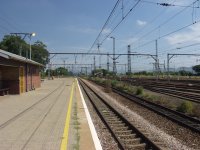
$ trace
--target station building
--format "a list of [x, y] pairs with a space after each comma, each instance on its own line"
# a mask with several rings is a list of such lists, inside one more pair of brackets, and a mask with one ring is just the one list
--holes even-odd
[[9, 91], [9, 94], [19, 94], [33, 90], [41, 86], [40, 69], [41, 67], [45, 67], [43, 65], [34, 61], [18, 55], [5, 51], [0, 49], [0, 95], [3, 95], [8, 93]]

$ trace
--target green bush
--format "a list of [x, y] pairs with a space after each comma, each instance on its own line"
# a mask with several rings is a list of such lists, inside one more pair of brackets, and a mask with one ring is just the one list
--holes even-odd
[[143, 88], [143, 87], [140, 86], [136, 88], [136, 93], [134, 94], [139, 95], [143, 95], [143, 91], [144, 93]]
[[114, 80], [112, 80], [111, 83], [112, 87], [116, 87], [118, 81]]
[[177, 107], [177, 111], [184, 112], [182, 113], [187, 113], [191, 114], [193, 110], [193, 104], [189, 101], [183, 101], [185, 102], [181, 103], [181, 105]]

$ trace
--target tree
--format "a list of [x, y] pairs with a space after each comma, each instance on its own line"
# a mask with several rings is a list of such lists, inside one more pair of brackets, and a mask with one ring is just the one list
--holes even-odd
[[0, 49], [5, 50], [12, 53], [19, 55], [20, 55], [20, 52], [22, 56], [26, 57], [26, 52], [29, 50], [28, 45], [20, 36], [9, 35], [5, 35], [3, 39], [0, 43]]
[[197, 66], [193, 66], [192, 69], [198, 74], [200, 74], [200, 65], [195, 65]]
[[188, 71], [182, 70], [180, 70], [179, 73], [181, 76], [192, 76], [192, 73]]
[[48, 53], [47, 48], [46, 46], [43, 42], [39, 41], [36, 41], [32, 46], [32, 59], [35, 61], [45, 65], [48, 63], [48, 59], [49, 51]]
[[[67, 71], [69, 70], [63, 67], [58, 67], [60, 68], [56, 68], [55, 70], [50, 70], [50, 75], [53, 76], [67, 76], [71, 74]], [[46, 77], [48, 75], [48, 71], [49, 71], [47, 68], [46, 73]]]
[[[31, 46], [28, 43], [19, 36], [9, 35], [5, 35], [3, 39], [0, 43], [0, 49], [10, 52], [15, 54], [20, 55], [21, 52], [21, 56], [26, 57], [27, 57], [31, 54], [29, 54], [30, 50], [29, 46]], [[40, 41], [36, 41], [32, 46], [31, 44], [32, 50], [32, 60], [36, 61], [37, 62], [46, 65], [48, 61], [48, 57], [49, 53], [48, 53], [46, 45], [42, 42]]]

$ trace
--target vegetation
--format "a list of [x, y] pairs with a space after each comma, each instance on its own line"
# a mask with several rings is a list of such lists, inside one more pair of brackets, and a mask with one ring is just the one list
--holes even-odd
[[200, 117], [200, 105], [195, 105], [191, 102], [189, 101], [185, 101], [179, 104], [178, 104], [171, 102], [164, 97], [160, 95], [156, 95], [149, 93], [148, 93], [145, 91], [144, 91], [143, 87], [139, 86], [133, 86], [123, 82], [116, 80], [108, 80], [96, 77], [90, 77], [89, 79], [97, 83], [104, 84], [105, 84], [107, 88], [105, 89], [112, 87], [122, 90], [131, 94], [134, 94], [139, 96], [147, 100], [163, 106], [167, 107], [171, 109], [176, 110], [180, 112], [188, 114], [196, 117]]
[[113, 72], [108, 71], [105, 69], [97, 69], [92, 71], [92, 76], [100, 76], [104, 77], [111, 76], [115, 76]]
[[139, 95], [143, 95], [143, 87], [139, 86], [138, 88], [137, 86], [136, 93], [134, 94]]
[[200, 65], [195, 65], [197, 66], [193, 66], [192, 68], [199, 76], [200, 74]]
[[[174, 72], [170, 71], [169, 73], [170, 75], [181, 76], [192, 76], [196, 75], [192, 73], [193, 72], [182, 70]], [[131, 73], [126, 73], [126, 75], [131, 76], [155, 76], [154, 72], [140, 71], [141, 72]], [[159, 73], [160, 77], [161, 76], [167, 75], [167, 73], [163, 72]]]
[[[63, 67], [58, 67], [60, 68], [56, 68], [55, 70], [50, 70], [50, 76], [68, 76], [71, 74], [67, 71], [69, 70]], [[46, 76], [48, 76], [48, 74], [49, 70], [46, 70]]]
[[[19, 36], [9, 35], [5, 35], [3, 39], [0, 43], [0, 49], [10, 52], [15, 54], [20, 55], [24, 57], [28, 57], [28, 59], [30, 55], [29, 52], [29, 44], [23, 39]], [[32, 60], [33, 60], [42, 64], [46, 65], [48, 61], [48, 57], [49, 53], [48, 53], [46, 45], [42, 42], [41, 41], [37, 41], [32, 45]]]
[[193, 104], [189, 101], [184, 101], [178, 108], [177, 106], [177, 111], [179, 111], [185, 113], [192, 114], [193, 110]]

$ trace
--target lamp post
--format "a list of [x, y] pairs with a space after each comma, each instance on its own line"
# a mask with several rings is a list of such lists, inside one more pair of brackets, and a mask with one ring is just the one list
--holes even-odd
[[29, 35], [30, 43], [29, 41], [30, 49], [30, 59], [31, 61], [32, 51], [31, 43], [31, 39], [32, 35], [33, 37], [37, 34], [33, 33], [30, 33]]
[[23, 39], [22, 37], [23, 41], [26, 37], [27, 36], [28, 36], [30, 41], [29, 40], [29, 45], [30, 57], [31, 60], [31, 57], [32, 50], [31, 45], [31, 37], [34, 36], [32, 37], [36, 36], [36, 33], [32, 32], [34, 33], [9, 33], [12, 35], [16, 35], [16, 36], [20, 35], [24, 35]]
[[117, 71], [116, 68], [115, 54], [115, 37], [111, 36], [113, 37], [109, 37], [113, 39], [113, 72], [115, 75]]

